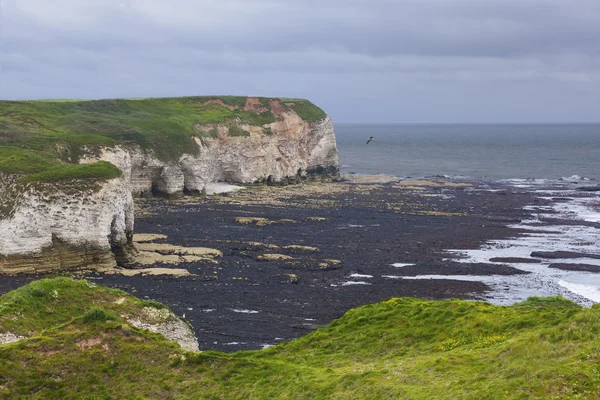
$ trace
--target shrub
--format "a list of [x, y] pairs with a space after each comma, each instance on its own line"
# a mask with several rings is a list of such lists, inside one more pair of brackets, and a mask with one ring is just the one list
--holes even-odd
[[115, 315], [111, 313], [107, 312], [100, 308], [92, 308], [86, 312], [83, 317], [83, 322], [87, 324], [95, 322], [102, 322], [111, 320], [115, 320], [117, 319]]

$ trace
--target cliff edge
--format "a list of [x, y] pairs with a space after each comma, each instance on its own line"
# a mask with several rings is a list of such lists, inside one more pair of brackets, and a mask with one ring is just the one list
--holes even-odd
[[243, 183], [295, 183], [311, 174], [337, 174], [338, 156], [331, 119], [319, 108], [306, 100], [223, 96], [217, 96], [155, 99], [127, 99], [88, 101], [0, 101], [0, 272], [16, 273], [94, 267], [111, 267], [129, 258], [134, 219], [132, 196], [197, 194], [210, 191], [216, 182]]

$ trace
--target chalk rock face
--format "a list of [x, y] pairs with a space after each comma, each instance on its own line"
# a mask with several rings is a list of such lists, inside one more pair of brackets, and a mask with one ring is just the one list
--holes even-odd
[[126, 317], [127, 321], [137, 328], [150, 330], [152, 332], [159, 333], [169, 340], [178, 343], [183, 350], [199, 352], [198, 340], [192, 328], [168, 309], [158, 309], [150, 307], [144, 307], [139, 315]]
[[[280, 114], [276, 122], [262, 126], [239, 124], [235, 128], [248, 134], [243, 136], [231, 135], [231, 125], [223, 124], [205, 124], [196, 126], [199, 136], [194, 138], [197, 146], [197, 154], [183, 154], [179, 159], [168, 162], [160, 160], [151, 153], [134, 146], [126, 147], [103, 148], [97, 155], [90, 156], [80, 159], [81, 163], [94, 162], [101, 160], [109, 161], [121, 169], [129, 180], [132, 193], [138, 195], [150, 193], [172, 195], [184, 193], [198, 193], [214, 182], [247, 183], [264, 181], [271, 182], [280, 182], [293, 181], [310, 173], [337, 172], [338, 166], [338, 155], [332, 122], [329, 117], [317, 122], [309, 122], [302, 120], [295, 112], [285, 112]], [[216, 138], [204, 134], [208, 132], [216, 132]]]
[[54, 271], [88, 267], [95, 268], [114, 267], [118, 257], [125, 257], [133, 232], [133, 202], [128, 181], [124, 177], [90, 183], [77, 181], [54, 183], [44, 183], [40, 182], [25, 184], [18, 183], [15, 176], [0, 176], [0, 188], [7, 198], [0, 198], [0, 202], [3, 206], [0, 222], [0, 271], [9, 273]]

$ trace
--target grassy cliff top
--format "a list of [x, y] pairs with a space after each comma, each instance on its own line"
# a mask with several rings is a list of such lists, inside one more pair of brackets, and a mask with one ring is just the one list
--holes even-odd
[[23, 183], [34, 182], [56, 182], [64, 180], [104, 180], [118, 177], [123, 174], [117, 167], [110, 163], [102, 161], [88, 164], [71, 164], [61, 162], [55, 155], [44, 152], [25, 149], [13, 146], [0, 146], [0, 172], [25, 175], [19, 181]]
[[[301, 99], [283, 99], [223, 96], [197, 97], [91, 100], [0, 101], [0, 146], [14, 147], [42, 152], [65, 161], [75, 162], [81, 154], [82, 149], [119, 144], [135, 144], [145, 149], [153, 149], [157, 157], [166, 160], [176, 159], [183, 153], [195, 153], [196, 149], [191, 137], [203, 134], [195, 127], [204, 124], [244, 124], [263, 126], [274, 122], [284, 112], [292, 111], [306, 121], [313, 122], [324, 119], [326, 114], [309, 101]], [[21, 170], [26, 173], [30, 167], [26, 166]], [[42, 169], [44, 162], [35, 164]], [[2, 164], [0, 164], [0, 171], [4, 171]]]
[[600, 389], [600, 305], [585, 309], [560, 297], [537, 298], [509, 307], [460, 300], [431, 301], [403, 298], [357, 308], [325, 327], [296, 340], [261, 351], [246, 351], [230, 354], [211, 351], [196, 353], [183, 352], [159, 336], [135, 329], [121, 319], [118, 314], [133, 312], [145, 303], [121, 292], [94, 286], [86, 282], [60, 278], [33, 283], [0, 298], [0, 334], [8, 332], [32, 336], [17, 343], [0, 345], [0, 396], [15, 398], [174, 398], [283, 399], [386, 399], [405, 398], [420, 399], [541, 398], [598, 398]]

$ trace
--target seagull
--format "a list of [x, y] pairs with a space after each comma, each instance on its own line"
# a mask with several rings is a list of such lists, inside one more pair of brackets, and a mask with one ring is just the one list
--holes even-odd
[[376, 139], [372, 136], [371, 136], [366, 140], [366, 144], [369, 144], [371, 142], [375, 140]]

